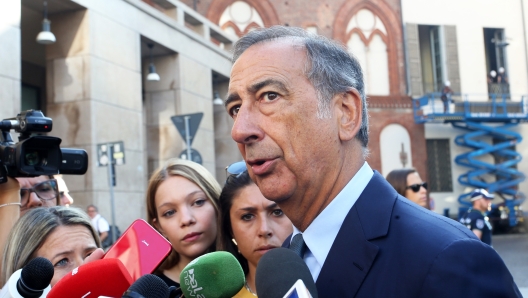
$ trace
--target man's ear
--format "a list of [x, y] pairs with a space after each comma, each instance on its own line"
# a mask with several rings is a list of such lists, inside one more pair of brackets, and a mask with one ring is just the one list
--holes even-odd
[[362, 121], [362, 113], [363, 103], [360, 95], [357, 90], [351, 88], [349, 91], [336, 95], [337, 99], [336, 104], [336, 108], [338, 111], [337, 117], [339, 128], [339, 136], [341, 141], [347, 141], [351, 140], [356, 136], [360, 129]]

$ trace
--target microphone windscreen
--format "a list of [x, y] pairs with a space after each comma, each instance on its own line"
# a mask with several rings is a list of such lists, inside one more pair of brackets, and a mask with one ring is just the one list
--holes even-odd
[[256, 271], [256, 287], [258, 298], [274, 298], [283, 297], [296, 282], [301, 279], [309, 291], [313, 298], [317, 298], [317, 290], [311, 274], [307, 266], [301, 258], [296, 253], [289, 249], [280, 247], [270, 250], [262, 256], [258, 263]]
[[133, 282], [132, 278], [122, 263], [117, 259], [101, 259], [80, 266], [65, 276], [54, 285], [46, 297], [51, 298], [68, 297], [79, 298], [83, 297], [88, 298], [103, 296], [116, 297], [121, 297], [123, 293], [128, 289]]
[[[33, 259], [25, 266], [23, 268], [21, 272], [21, 281], [20, 286], [17, 286], [19, 292], [26, 290], [30, 290], [37, 291], [42, 290], [49, 286], [54, 275], [54, 268], [52, 263], [47, 259], [42, 257], [38, 257]], [[18, 288], [22, 287], [23, 289]]]
[[169, 297], [169, 288], [163, 280], [157, 276], [152, 274], [146, 274], [135, 281], [125, 293], [122, 297], [138, 297], [128, 293], [132, 292], [140, 295], [144, 297], [155, 298], [165, 298]]
[[231, 253], [223, 251], [216, 251], [200, 256], [189, 263], [181, 272], [180, 277], [181, 289], [185, 297], [207, 297], [230, 298], [237, 294], [244, 285], [245, 281], [244, 273], [238, 261]]

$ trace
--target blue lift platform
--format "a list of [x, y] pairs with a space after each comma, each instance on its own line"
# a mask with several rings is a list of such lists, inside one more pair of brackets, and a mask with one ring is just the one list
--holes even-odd
[[[528, 103], [524, 97], [517, 101], [512, 101], [509, 94], [492, 94], [480, 97], [474, 96], [470, 99], [468, 95], [452, 94], [447, 111], [444, 113], [444, 105], [441, 99], [441, 93], [429, 93], [420, 98], [413, 99], [413, 108], [415, 123], [450, 123], [452, 126], [467, 131], [455, 138], [455, 144], [472, 149], [455, 157], [456, 164], [469, 168], [468, 172], [459, 176], [458, 183], [473, 188], [486, 188], [490, 193], [494, 193], [504, 200], [501, 216], [502, 220], [507, 218], [511, 227], [516, 226], [522, 215], [519, 207], [525, 199], [525, 195], [518, 190], [518, 184], [525, 180], [525, 175], [514, 167], [522, 160], [522, 156], [512, 148], [522, 141], [522, 136], [511, 129], [521, 123], [528, 122]], [[459, 195], [458, 200], [462, 206], [458, 211], [465, 210], [472, 205], [469, 199], [470, 192]], [[490, 154], [497, 163], [489, 163], [490, 158], [484, 158]]]

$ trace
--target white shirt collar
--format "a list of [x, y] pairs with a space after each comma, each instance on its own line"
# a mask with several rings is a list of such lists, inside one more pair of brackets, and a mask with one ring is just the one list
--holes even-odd
[[[318, 272], [315, 272], [310, 268], [315, 281], [323, 265], [337, 235], [347, 215], [371, 179], [374, 173], [366, 161], [361, 168], [340, 192], [320, 214], [316, 217], [303, 234], [303, 238], [309, 250], [317, 262]], [[294, 225], [292, 237], [300, 232]]]

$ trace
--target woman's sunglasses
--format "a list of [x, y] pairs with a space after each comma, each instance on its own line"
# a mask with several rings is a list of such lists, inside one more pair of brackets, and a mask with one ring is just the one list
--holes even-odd
[[246, 165], [245, 161], [238, 161], [226, 167], [226, 184], [231, 177], [238, 178], [239, 178], [241, 174], [247, 171]]
[[427, 190], [427, 182], [424, 182], [420, 184], [413, 184], [406, 187], [406, 189], [411, 189], [414, 193], [415, 191], [415, 193], [419, 191], [421, 187], [425, 187], [423, 188]]
[[233, 163], [226, 167], [226, 176], [234, 175], [238, 175], [242, 173], [247, 170], [245, 161], [240, 161]]

